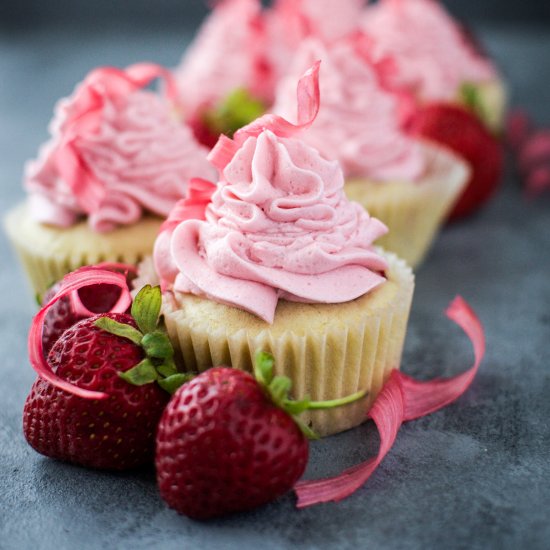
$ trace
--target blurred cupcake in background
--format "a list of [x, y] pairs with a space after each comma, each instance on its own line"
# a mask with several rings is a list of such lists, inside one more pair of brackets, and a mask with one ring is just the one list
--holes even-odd
[[364, 0], [291, 0], [274, 0], [271, 7], [264, 12], [267, 40], [267, 55], [277, 79], [283, 76], [288, 70], [288, 66], [301, 42], [305, 39], [314, 37], [325, 44], [330, 44], [356, 31], [359, 27], [365, 2]]
[[372, 52], [375, 59], [391, 58], [397, 67], [390, 80], [393, 86], [410, 92], [419, 102], [431, 102], [442, 101], [459, 103], [473, 110], [494, 132], [503, 128], [505, 114], [506, 94], [504, 84], [494, 63], [483, 53], [463, 26], [453, 19], [440, 2], [433, 0], [382, 0], [366, 9], [360, 27], [373, 39]]
[[303, 131], [301, 138], [328, 159], [339, 160], [346, 178], [345, 191], [349, 198], [362, 204], [369, 213], [385, 223], [391, 231], [379, 240], [380, 245], [397, 254], [413, 266], [418, 265], [425, 255], [441, 224], [466, 182], [468, 175], [468, 166], [455, 155], [436, 145], [411, 137], [403, 128], [403, 119], [408, 116], [410, 105], [406, 95], [393, 92], [387, 83], [393, 67], [385, 62], [376, 64], [370, 56], [370, 41], [360, 33], [356, 33], [329, 46], [314, 38], [302, 42], [287, 76], [278, 85], [274, 112], [290, 120], [296, 120], [295, 84], [300, 74], [317, 59], [322, 59], [320, 87], [322, 101], [318, 116], [309, 129]]
[[260, 0], [220, 0], [215, 6], [198, 31], [193, 41], [188, 48], [174, 74], [179, 94], [179, 103], [186, 119], [193, 129], [198, 140], [212, 147], [221, 133], [231, 136], [236, 130], [261, 115], [272, 102], [274, 83], [272, 70], [266, 55], [266, 35]]
[[[95, 69], [76, 88], [72, 95], [59, 101], [50, 127], [51, 139], [41, 147], [37, 158], [27, 164], [24, 177], [27, 200], [9, 212], [5, 222], [7, 232], [35, 291], [41, 294], [55, 281], [80, 266], [108, 261], [135, 264], [152, 251], [154, 241], [163, 220], [176, 202], [184, 196], [189, 179], [195, 176], [211, 177], [214, 171], [206, 159], [207, 150], [196, 141], [191, 130], [179, 121], [174, 109], [175, 86], [168, 71], [157, 65], [144, 63], [131, 66], [124, 70], [107, 67]], [[165, 93], [161, 95], [145, 88], [158, 77], [165, 79]]]
[[362, 19], [362, 28], [372, 39], [371, 53], [376, 60], [391, 58], [396, 68], [389, 76], [391, 86], [411, 95], [417, 101], [417, 107], [408, 123], [408, 130], [413, 134], [438, 143], [457, 153], [467, 160], [471, 169], [471, 176], [464, 190], [449, 215], [449, 219], [458, 219], [475, 212], [492, 197], [502, 179], [503, 165], [503, 152], [500, 140], [506, 117], [507, 96], [505, 84], [494, 63], [480, 48], [473, 34], [452, 18], [437, 0], [381, 0], [376, 4], [368, 7]]

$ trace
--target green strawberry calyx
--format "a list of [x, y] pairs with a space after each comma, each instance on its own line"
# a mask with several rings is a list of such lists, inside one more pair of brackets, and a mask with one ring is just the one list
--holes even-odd
[[95, 326], [112, 334], [129, 340], [142, 348], [146, 357], [136, 365], [127, 371], [118, 373], [120, 377], [130, 384], [139, 386], [155, 382], [166, 391], [172, 394], [183, 384], [191, 379], [194, 375], [179, 372], [174, 361], [174, 349], [165, 331], [159, 326], [162, 298], [160, 287], [147, 285], [142, 288], [134, 299], [131, 308], [131, 315], [135, 321], [138, 328], [117, 321], [107, 316], [100, 317], [94, 322]]
[[475, 115], [486, 126], [490, 128], [491, 126], [485, 104], [481, 93], [478, 86], [474, 83], [467, 81], [462, 83], [459, 91], [460, 99], [463, 105]]
[[203, 123], [215, 134], [224, 134], [230, 137], [239, 129], [261, 116], [266, 110], [266, 105], [260, 100], [251, 95], [249, 91], [244, 88], [237, 88], [227, 96], [223, 102], [218, 106], [206, 111], [203, 115]]
[[267, 352], [260, 351], [255, 355], [254, 375], [256, 379], [265, 392], [275, 405], [287, 412], [292, 417], [306, 437], [310, 439], [319, 439], [318, 435], [298, 417], [303, 412], [307, 410], [325, 410], [349, 404], [354, 402], [366, 396], [367, 390], [360, 391], [344, 397], [332, 400], [322, 401], [312, 401], [307, 397], [301, 400], [295, 400], [289, 397], [292, 384], [291, 380], [285, 376], [274, 375], [274, 356]]

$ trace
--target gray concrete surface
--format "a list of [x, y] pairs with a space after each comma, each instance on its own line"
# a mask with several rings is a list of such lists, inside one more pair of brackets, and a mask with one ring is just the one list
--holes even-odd
[[[188, 549], [192, 548], [253, 549], [304, 548], [445, 549], [550, 548], [548, 509], [550, 502], [550, 369], [550, 196], [530, 204], [522, 198], [515, 177], [510, 172], [499, 196], [480, 215], [444, 230], [426, 263], [417, 273], [417, 288], [403, 362], [404, 371], [420, 377], [457, 373], [471, 364], [471, 351], [465, 336], [441, 315], [448, 302], [459, 292], [474, 306], [486, 326], [488, 354], [469, 393], [447, 409], [403, 426], [394, 448], [367, 485], [345, 501], [296, 511], [292, 495], [254, 512], [205, 524], [187, 520], [165, 507], [157, 493], [152, 472], [112, 474], [94, 472], [42, 458], [26, 445], [21, 432], [21, 410], [34, 376], [26, 356], [26, 334], [33, 312], [32, 301], [3, 234], [0, 240], [0, 550], [53, 549]], [[171, 65], [176, 62], [187, 38], [173, 33], [162, 34], [118, 32], [114, 28], [97, 35], [54, 30], [31, 34], [0, 34], [0, 204], [1, 214], [23, 197], [19, 182], [22, 165], [45, 137], [53, 101], [65, 94], [93, 65], [109, 63], [122, 65], [145, 58]], [[550, 125], [550, 32], [546, 29], [483, 28], [483, 37], [506, 71], [516, 101], [531, 109], [540, 121]], [[378, 443], [370, 424], [314, 444], [307, 478], [336, 472], [373, 454]]]

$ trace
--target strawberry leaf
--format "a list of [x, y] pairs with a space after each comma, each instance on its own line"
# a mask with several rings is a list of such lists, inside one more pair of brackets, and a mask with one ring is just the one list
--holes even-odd
[[484, 104], [478, 88], [473, 82], [464, 82], [460, 89], [460, 97], [464, 105], [471, 111], [486, 125], [488, 119]]
[[274, 358], [270, 353], [260, 351], [256, 354], [255, 359], [256, 359], [255, 364], [254, 372], [257, 380], [261, 384], [266, 388], [268, 388], [273, 378], [273, 374]]
[[167, 378], [173, 375], [178, 373], [175, 363], [172, 359], [168, 359], [159, 366], [156, 367], [159, 374], [165, 378]]
[[163, 359], [169, 359], [173, 357], [174, 351], [170, 341], [168, 337], [165, 333], [157, 331], [145, 333], [142, 339], [141, 344], [148, 357]]
[[151, 285], [146, 285], [138, 293], [133, 302], [131, 310], [131, 314], [141, 331], [145, 334], [152, 332], [156, 329], [161, 310], [162, 300], [161, 290], [159, 286], [151, 287]]
[[180, 386], [192, 379], [194, 375], [187, 373], [177, 373], [162, 379], [158, 380], [159, 386], [170, 394], [174, 394]]
[[120, 337], [128, 339], [137, 345], [141, 345], [143, 337], [142, 333], [130, 325], [120, 323], [108, 317], [104, 316], [97, 319], [94, 323], [94, 325], [103, 330]]
[[278, 405], [282, 406], [286, 397], [291, 389], [292, 384], [291, 380], [287, 377], [283, 376], [275, 376], [269, 385], [269, 392], [273, 401]]
[[133, 385], [139, 386], [151, 383], [159, 379], [157, 371], [154, 366], [148, 358], [146, 358], [130, 369], [124, 372], [118, 372], [119, 376], [127, 382]]
[[294, 420], [304, 435], [305, 436], [310, 440], [316, 440], [320, 439], [320, 436], [311, 428], [304, 422], [298, 418], [294, 418]]

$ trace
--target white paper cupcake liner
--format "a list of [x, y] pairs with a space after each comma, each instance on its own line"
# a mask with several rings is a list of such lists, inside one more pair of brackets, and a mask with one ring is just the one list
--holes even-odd
[[83, 221], [69, 228], [58, 228], [38, 223], [31, 218], [25, 204], [20, 204], [10, 211], [4, 220], [5, 230], [18, 256], [34, 292], [41, 295], [54, 283], [70, 272], [84, 265], [92, 265], [102, 262], [120, 262], [135, 265], [146, 256], [151, 254], [162, 220], [157, 217], [146, 217], [131, 226], [122, 227], [108, 233], [94, 233]]

